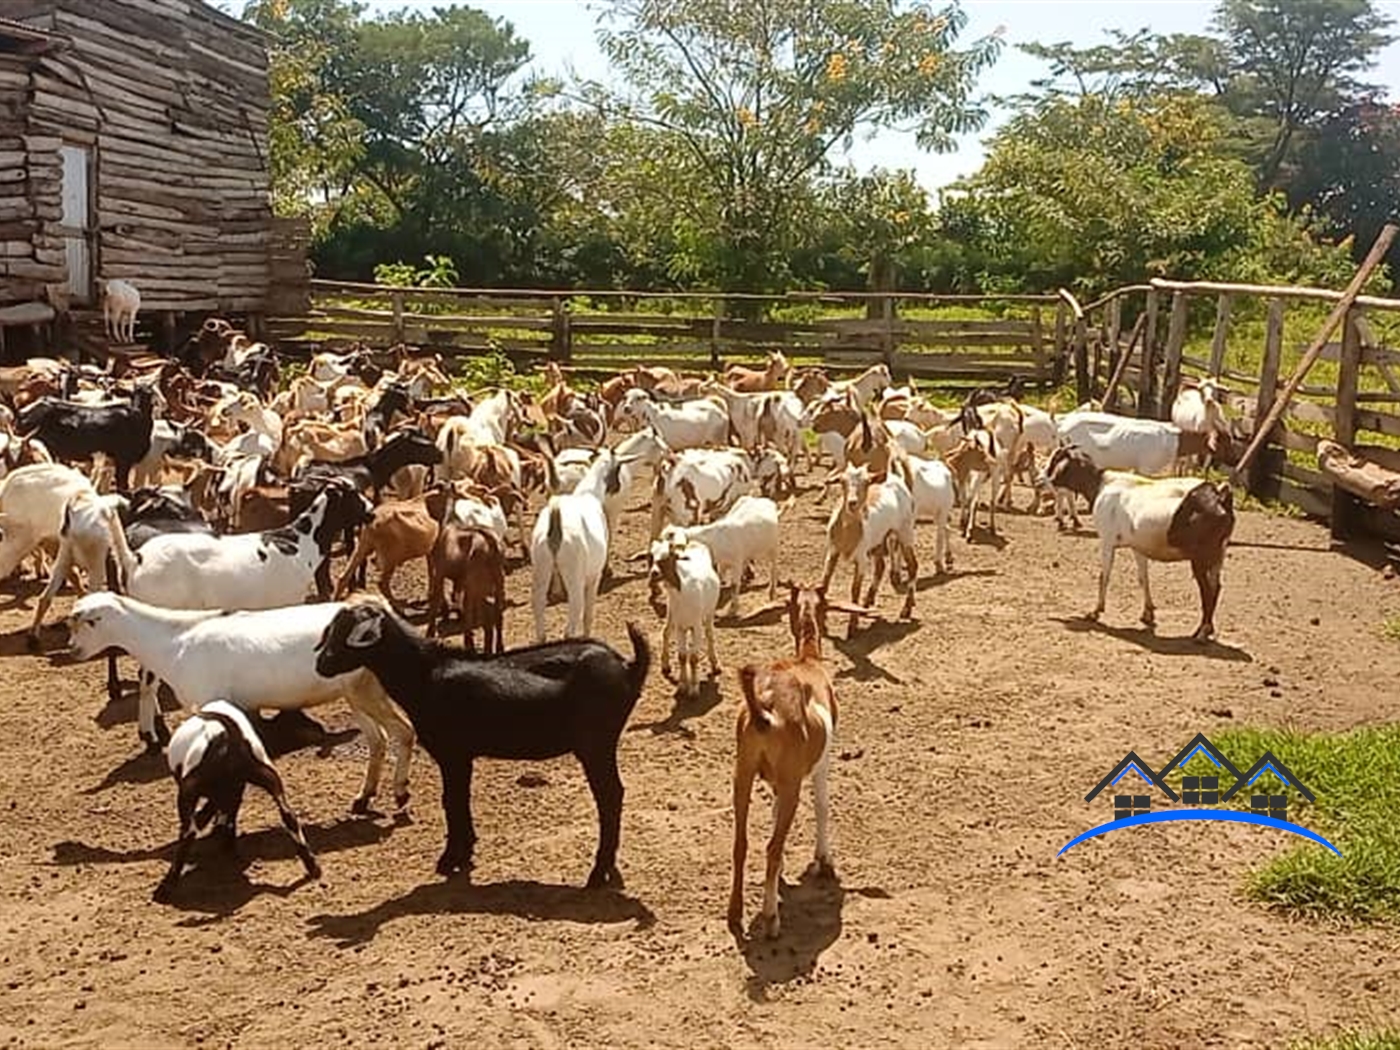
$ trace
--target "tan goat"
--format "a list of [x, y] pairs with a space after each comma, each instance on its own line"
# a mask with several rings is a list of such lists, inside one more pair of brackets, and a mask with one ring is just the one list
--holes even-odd
[[778, 893], [785, 842], [797, 810], [803, 780], [812, 777], [816, 818], [815, 868], [820, 875], [835, 875], [830, 842], [828, 778], [831, 748], [839, 711], [834, 685], [821, 660], [827, 610], [870, 615], [870, 609], [827, 600], [825, 589], [793, 585], [786, 602], [774, 607], [787, 608], [796, 657], [762, 665], [747, 664], [737, 672], [745, 701], [738, 711], [733, 792], [734, 818], [733, 879], [728, 908], [728, 924], [737, 937], [742, 929], [748, 814], [755, 777], [763, 779], [774, 791], [774, 826], [767, 848], [762, 917], [768, 938], [779, 934]]
[[439, 531], [438, 524], [422, 500], [398, 500], [383, 503], [376, 507], [370, 520], [361, 531], [350, 559], [335, 588], [335, 600], [342, 600], [351, 590], [353, 580], [372, 553], [378, 568], [378, 588], [397, 612], [399, 607], [391, 589], [393, 576], [403, 564], [416, 558], [423, 558], [430, 573], [432, 569], [432, 554]]

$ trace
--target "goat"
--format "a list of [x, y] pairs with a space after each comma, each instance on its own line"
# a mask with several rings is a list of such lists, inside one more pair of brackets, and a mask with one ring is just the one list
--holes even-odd
[[792, 369], [785, 355], [780, 351], [769, 352], [766, 367], [762, 370], [751, 369], [738, 364], [731, 364], [723, 372], [723, 383], [732, 390], [741, 393], [754, 393], [764, 391], [773, 391], [781, 389]]
[[830, 384], [837, 393], [851, 392], [854, 396], [856, 408], [862, 410], [880, 393], [892, 383], [892, 376], [887, 365], [880, 363], [868, 368], [854, 379]]
[[[230, 853], [236, 848], [236, 825], [246, 783], [255, 785], [270, 793], [309, 879], [320, 880], [322, 870], [305, 839], [300, 822], [286, 800], [283, 782], [246, 714], [231, 703], [215, 699], [194, 712], [172, 735], [166, 759], [177, 786], [177, 807], [180, 831], [171, 867], [154, 892], [153, 900], [168, 904], [198, 833], [211, 820]], [[196, 811], [201, 800], [208, 800], [202, 810]]]
[[505, 560], [503, 542], [488, 529], [449, 522], [442, 526], [430, 555], [428, 582], [429, 610], [426, 630], [429, 637], [435, 637], [444, 600], [444, 587], [449, 581], [453, 589], [453, 603], [458, 610], [465, 649], [475, 653], [474, 633], [479, 626], [483, 635], [483, 651], [489, 654], [504, 652], [503, 620], [506, 602], [505, 585]]
[[912, 497], [915, 518], [932, 517], [936, 527], [935, 569], [939, 574], [949, 571], [952, 559], [948, 549], [948, 523], [954, 506], [956, 493], [952, 471], [944, 462], [910, 455], [895, 457], [892, 467], [902, 477]]
[[[957, 481], [958, 490], [962, 494], [963, 514], [961, 529], [965, 539], [970, 539], [976, 520], [976, 510], [985, 489], [991, 489], [995, 482], [999, 447], [990, 431], [974, 430], [965, 436], [944, 458]], [[996, 502], [994, 491], [987, 500], [989, 520], [988, 527], [991, 534], [996, 535]]]
[[112, 279], [105, 282], [102, 300], [104, 328], [112, 339], [125, 344], [134, 343], [135, 326], [140, 307], [141, 299], [138, 289], [130, 282], [118, 279]]
[[659, 537], [661, 529], [668, 523], [686, 526], [712, 520], [727, 510], [738, 497], [752, 490], [754, 483], [754, 466], [752, 457], [737, 448], [689, 449], [666, 456], [657, 467], [653, 489], [650, 540]]
[[649, 393], [639, 388], [632, 388], [623, 397], [617, 414], [620, 420], [633, 422], [638, 426], [650, 426], [672, 450], [678, 450], [708, 446], [721, 447], [727, 445], [730, 422], [728, 414], [723, 406], [707, 398], [701, 398], [678, 405], [658, 404]]
[[[364, 498], [340, 485], [332, 485], [314, 499], [312, 505], [287, 527], [258, 534], [212, 536], [195, 533], [170, 533], [150, 539], [121, 569], [131, 597], [169, 609], [217, 609], [262, 610], [297, 605], [312, 593], [315, 574], [329, 549], [331, 535], [325, 527], [347, 503], [364, 505]], [[149, 746], [158, 746], [163, 728], [154, 701], [155, 676], [142, 673], [138, 703], [138, 731]]]
[[682, 527], [671, 525], [662, 530], [660, 538], [672, 537], [682, 542], [701, 543], [709, 550], [721, 580], [733, 586], [727, 615], [739, 618], [743, 583], [748, 566], [755, 561], [767, 562], [769, 572], [769, 599], [776, 597], [777, 577], [777, 561], [780, 543], [779, 518], [790, 503], [781, 507], [768, 498], [745, 495], [738, 498], [723, 516], [710, 523]]
[[1207, 453], [1213, 456], [1219, 451], [1222, 434], [1214, 429], [1204, 432], [1185, 431], [1171, 423], [1148, 419], [1136, 419], [1107, 413], [1076, 411], [1061, 418], [1058, 424], [1060, 443], [1080, 448], [1100, 469], [1125, 471], [1150, 476], [1166, 474], [1182, 459]]
[[69, 501], [81, 493], [95, 497], [97, 492], [86, 477], [76, 469], [62, 464], [37, 464], [17, 468], [0, 481], [0, 579], [8, 578], [26, 557], [46, 547], [56, 550]]
[[530, 550], [533, 577], [532, 598], [537, 643], [545, 639], [545, 609], [549, 592], [556, 574], [563, 584], [568, 605], [567, 637], [590, 634], [598, 589], [609, 556], [610, 534], [605, 504], [609, 488], [616, 488], [618, 475], [625, 460], [610, 449], [599, 455], [572, 493], [552, 496], [539, 514], [532, 532]]
[[1149, 629], [1155, 626], [1155, 612], [1148, 581], [1148, 561], [1190, 561], [1201, 599], [1201, 620], [1192, 637], [1204, 643], [1215, 635], [1214, 619], [1225, 552], [1235, 524], [1232, 489], [1228, 483], [1215, 484], [1198, 478], [1149, 479], [1128, 473], [1102, 470], [1084, 451], [1068, 447], [1053, 452], [1047, 473], [1053, 486], [1072, 490], [1089, 499], [1101, 546], [1101, 564], [1097, 605], [1087, 618], [1096, 622], [1105, 610], [1107, 591], [1117, 548], [1126, 547], [1133, 551], [1144, 602], [1141, 620]]
[[153, 424], [154, 389], [148, 385], [137, 385], [130, 402], [95, 407], [42, 398], [20, 413], [17, 427], [24, 436], [39, 438], [56, 460], [88, 462], [97, 453], [105, 454], [113, 461], [117, 491], [125, 493], [128, 489], [131, 469], [145, 457], [150, 449]]
[[832, 679], [821, 661], [827, 609], [868, 616], [870, 610], [827, 600], [825, 587], [800, 587], [793, 584], [786, 603], [796, 656], [765, 665], [746, 664], [737, 672], [743, 697], [737, 716], [733, 795], [734, 817], [733, 876], [727, 914], [728, 924], [737, 937], [742, 928], [748, 816], [754, 780], [760, 777], [772, 787], [775, 798], [773, 831], [767, 849], [762, 918], [768, 938], [779, 934], [778, 895], [784, 846], [799, 802], [802, 782], [810, 776], [813, 782], [816, 825], [815, 863], [818, 874], [835, 875], [829, 833], [829, 767], [838, 714], [837, 696]]
[[75, 567], [85, 574], [87, 588], [93, 590], [118, 588], [121, 581], [113, 576], [131, 557], [119, 513], [125, 498], [118, 496], [99, 496], [90, 491], [79, 490], [68, 501], [59, 533], [60, 543], [48, 583], [37, 604], [27, 640], [30, 649], [37, 649], [42, 621], [60, 587]]
[[662, 583], [666, 592], [665, 623], [661, 645], [663, 675], [669, 679], [672, 675], [670, 656], [672, 639], [676, 640], [680, 670], [678, 686], [681, 697], [694, 696], [698, 691], [699, 634], [703, 629], [711, 678], [720, 675], [720, 665], [715, 651], [714, 621], [720, 593], [720, 579], [708, 548], [702, 543], [690, 541], [683, 532], [668, 530], [650, 546], [650, 575], [654, 586]]
[[[858, 603], [861, 584], [868, 565], [873, 560], [873, 572], [864, 605], [869, 607], [885, 574], [887, 555], [891, 560], [890, 573], [892, 586], [901, 587], [901, 563], [906, 577], [905, 600], [900, 616], [909, 619], [914, 611], [918, 565], [914, 537], [914, 513], [912, 495], [898, 474], [872, 474], [864, 467], [849, 465], [842, 476], [843, 498], [833, 510], [827, 524], [827, 549], [821, 587], [828, 587], [840, 561], [849, 560], [853, 563], [852, 604]], [[848, 625], [848, 637], [855, 632], [857, 617], [853, 614]]]
[[182, 706], [196, 710], [213, 700], [225, 700], [248, 712], [263, 708], [286, 710], [312, 706], [345, 697], [363, 731], [370, 753], [364, 784], [351, 809], [366, 814], [378, 787], [389, 737], [395, 741], [394, 791], [398, 808], [407, 807], [409, 771], [415, 734], [412, 727], [390, 703], [373, 675], [354, 669], [330, 678], [316, 672], [313, 648], [343, 603], [299, 604], [253, 611], [233, 611], [161, 608], [135, 598], [99, 591], [77, 600], [70, 615], [72, 649], [79, 660], [91, 659], [110, 648], [125, 650], [155, 677], [167, 683]]
[[[367, 668], [414, 722], [422, 746], [440, 766], [448, 840], [435, 868], [442, 877], [471, 867], [476, 837], [470, 800], [474, 760], [479, 757], [540, 761], [572, 753], [581, 763], [599, 813], [599, 846], [587, 883], [589, 889], [623, 884], [617, 861], [624, 788], [617, 767], [617, 743], [643, 688], [651, 659], [646, 639], [633, 623], [627, 626], [635, 654], [630, 664], [604, 642], [560, 643], [567, 667], [558, 678], [545, 677], [512, 661], [512, 654], [481, 660], [422, 637], [381, 602], [361, 601], [337, 612], [317, 645], [316, 669], [327, 677]], [[552, 646], [520, 654], [533, 663], [550, 657]]]
[[[1231, 436], [1231, 428], [1224, 414], [1222, 399], [1228, 393], [1215, 379], [1205, 379], [1194, 385], [1183, 386], [1174, 399], [1171, 410], [1171, 422], [1184, 433], [1216, 434], [1216, 446], [1208, 445], [1204, 452], [1181, 457], [1176, 464], [1177, 474], [1183, 474], [1187, 468], [1207, 470], [1217, 455], [1228, 459]], [[1223, 443], [1225, 448], [1218, 447]]]
[[348, 594], [352, 581], [372, 554], [379, 570], [378, 587], [390, 604], [397, 607], [392, 591], [393, 576], [404, 563], [422, 557], [430, 570], [432, 565], [432, 553], [438, 537], [438, 525], [421, 499], [382, 503], [376, 507], [360, 533], [348, 563], [335, 586], [334, 596], [338, 601]]

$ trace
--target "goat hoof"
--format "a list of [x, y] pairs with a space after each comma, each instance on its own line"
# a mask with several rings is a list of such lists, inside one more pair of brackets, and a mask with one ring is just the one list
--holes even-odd
[[1215, 631], [1213, 626], [1202, 625], [1193, 635], [1193, 640], [1199, 643], [1206, 643], [1211, 641], [1215, 635]]
[[765, 936], [769, 939], [775, 939], [780, 935], [781, 927], [779, 916], [775, 914], [764, 919], [764, 926]]
[[322, 869], [319, 863], [313, 859], [307, 863], [306, 868], [307, 877], [312, 880], [317, 881], [321, 881], [323, 874]]
[[352, 803], [351, 808], [351, 813], [357, 815], [365, 815], [369, 813], [372, 796], [367, 795], [356, 798]]
[[158, 738], [141, 734], [140, 738], [145, 746], [145, 752], [148, 754], [158, 754], [162, 751], [162, 746]]
[[162, 881], [152, 893], [152, 899], [155, 903], [164, 904], [170, 903], [173, 897], [174, 882]]
[[31, 633], [26, 638], [26, 648], [31, 652], [38, 652], [42, 648], [40, 639], [37, 633]]
[[408, 808], [411, 796], [410, 792], [405, 791], [395, 796], [395, 800], [396, 810], [403, 811]]

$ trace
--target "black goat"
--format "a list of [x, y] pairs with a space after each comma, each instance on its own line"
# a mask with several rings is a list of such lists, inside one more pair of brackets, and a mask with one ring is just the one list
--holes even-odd
[[154, 392], [149, 385], [137, 385], [128, 404], [92, 406], [46, 398], [41, 399], [19, 413], [17, 428], [20, 435], [39, 439], [56, 459], [72, 463], [87, 463], [95, 453], [103, 453], [113, 461], [117, 491], [128, 492], [130, 469], [147, 456], [152, 440]]
[[[298, 818], [287, 804], [283, 784], [247, 714], [228, 702], [217, 700], [203, 706], [177, 728], [169, 743], [167, 761], [176, 781], [180, 832], [171, 867], [153, 894], [155, 901], [169, 902], [198, 832], [215, 819], [215, 835], [230, 853], [236, 852], [236, 822], [247, 783], [265, 789], [272, 797], [309, 878], [320, 879], [321, 867], [307, 844]], [[195, 811], [201, 799], [208, 800], [202, 809]]]
[[624, 788], [617, 768], [617, 745], [641, 691], [650, 665], [650, 647], [635, 624], [626, 625], [636, 655], [630, 663], [601, 640], [579, 639], [516, 650], [493, 658], [472, 658], [460, 649], [425, 639], [378, 599], [353, 600], [335, 615], [317, 645], [316, 671], [328, 677], [367, 667], [413, 722], [420, 743], [440, 767], [447, 832], [446, 847], [436, 865], [441, 876], [470, 870], [476, 837], [469, 801], [474, 760], [478, 757], [539, 761], [573, 753], [582, 765], [599, 814], [599, 845], [587, 887], [622, 886], [616, 863]]
[[377, 447], [382, 436], [388, 432], [396, 416], [409, 414], [412, 406], [412, 399], [406, 386], [395, 383], [386, 387], [374, 404], [367, 409], [363, 422], [363, 433], [367, 448], [372, 449]]

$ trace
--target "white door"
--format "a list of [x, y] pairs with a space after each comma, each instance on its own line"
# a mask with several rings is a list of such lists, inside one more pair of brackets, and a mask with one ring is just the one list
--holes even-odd
[[65, 228], [65, 247], [68, 276], [68, 290], [72, 303], [89, 304], [93, 298], [90, 238], [90, 209], [89, 178], [91, 167], [91, 150], [85, 146], [63, 145], [61, 149], [62, 167], [62, 224]]

